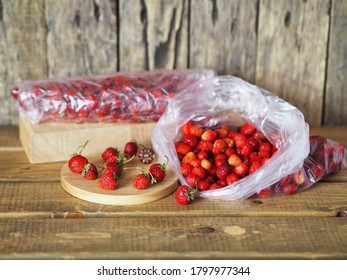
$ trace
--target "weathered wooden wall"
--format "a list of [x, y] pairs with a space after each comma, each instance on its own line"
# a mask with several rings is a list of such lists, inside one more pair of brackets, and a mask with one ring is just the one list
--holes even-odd
[[270, 90], [301, 109], [310, 125], [347, 125], [347, 24], [347, 0], [139, 0], [0, 0], [0, 124], [17, 123], [18, 113], [8, 92], [11, 86], [22, 80], [114, 72], [120, 70], [131, 70], [165, 68], [193, 68], [200, 67], [213, 69], [219, 74], [232, 74]]

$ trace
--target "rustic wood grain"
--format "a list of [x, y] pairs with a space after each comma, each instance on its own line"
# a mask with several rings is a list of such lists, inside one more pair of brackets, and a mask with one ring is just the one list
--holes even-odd
[[324, 112], [324, 124], [347, 125], [347, 101], [346, 88], [347, 66], [347, 3], [346, 1], [338, 0], [333, 0], [332, 3], [331, 20], [329, 42], [329, 47], [327, 71], [326, 94], [324, 104], [325, 111]]
[[116, 1], [112, 0], [101, 1], [99, 0], [76, 0], [72, 1], [66, 0], [60, 1], [50, 0], [46, 0], [45, 5], [45, 13], [47, 24], [47, 50], [48, 72], [50, 77], [60, 77], [82, 75], [101, 74], [105, 74], [117, 71], [117, 28]]
[[171, 69], [176, 68], [187, 68], [188, 50], [188, 0], [165, 0], [161, 1], [151, 0], [119, 0], [119, 38], [120, 70], [135, 70], [163, 68]]
[[44, 4], [44, 0], [33, 1], [25, 0], [1, 0], [0, 27], [0, 119], [0, 124], [13, 124], [18, 123], [18, 112], [14, 104], [15, 104], [9, 93], [11, 87], [22, 80], [46, 78], [47, 74], [46, 52], [45, 31]]
[[242, 78], [250, 82], [254, 82], [256, 54], [256, 42], [257, 0], [248, 1], [236, 0], [211, 0], [191, 0], [190, 43], [190, 66], [210, 68], [214, 70], [219, 74], [231, 74]]
[[19, 140], [19, 134], [18, 127], [16, 126], [0, 126], [0, 150], [6, 150], [13, 149], [13, 148], [22, 150], [23, 149]]
[[90, 259], [198, 259], [343, 259], [347, 258], [346, 219], [340, 218], [318, 218], [258, 217], [254, 218], [240, 217], [167, 217], [125, 217], [106, 219], [62, 219], [58, 220], [44, 219], [29, 220], [25, 219], [0, 219], [0, 259], [6, 259]]
[[315, 1], [310, 1], [284, 0], [276, 1], [262, 0], [259, 6], [259, 22], [257, 46], [256, 84], [273, 92], [299, 108], [303, 112], [308, 123], [312, 125], [320, 125], [322, 118], [324, 85], [329, 24], [329, 0]]
[[250, 199], [243, 201], [229, 201], [206, 199], [198, 199], [188, 206], [177, 205], [173, 194], [157, 201], [139, 205], [103, 205], [84, 201], [72, 196], [63, 190], [59, 182], [0, 182], [0, 218], [9, 218], [89, 218], [136, 217], [189, 217], [272, 217], [276, 216], [297, 217], [335, 217], [340, 210], [347, 211], [347, 185], [346, 181], [342, 183], [318, 183], [310, 189], [296, 195], [262, 199]]

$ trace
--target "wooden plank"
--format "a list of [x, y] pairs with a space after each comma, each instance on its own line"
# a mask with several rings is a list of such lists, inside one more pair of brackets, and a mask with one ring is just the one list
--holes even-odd
[[0, 182], [9, 181], [15, 182], [26, 181], [30, 181], [35, 182], [44, 181], [49, 182], [56, 181], [60, 181], [60, 171], [64, 163], [62, 162], [53, 163], [45, 164], [30, 164], [26, 155], [24, 151], [20, 151], [8, 149], [0, 152]]
[[46, 0], [45, 5], [45, 10], [47, 25], [47, 56], [49, 71], [49, 77], [60, 77], [82, 75], [101, 74], [105, 74], [117, 71], [117, 30], [116, 1], [112, 0], [102, 1], [86, 0], [76, 0], [72, 1], [68, 0], [59, 1], [51, 0]]
[[255, 74], [256, 50], [256, 40], [257, 0], [248, 1], [236, 0], [211, 0], [191, 0], [190, 47], [190, 67], [205, 67], [213, 69], [220, 74], [231, 74], [242, 78], [253, 83]]
[[0, 124], [13, 124], [18, 123], [18, 112], [15, 106], [14, 100], [10, 97], [9, 90], [15, 84], [23, 80], [32, 79], [41, 79], [47, 76], [46, 50], [45, 33], [44, 4], [44, 0], [33, 1], [25, 0], [2, 0], [0, 19], [0, 119]]
[[137, 70], [163, 68], [169, 69], [180, 68], [187, 68], [188, 44], [188, 0], [165, 0], [161, 1], [151, 0], [119, 0], [119, 25], [120, 23], [119, 36], [120, 70]]
[[22, 150], [23, 149], [19, 140], [19, 134], [18, 127], [16, 126], [0, 126], [0, 151], [3, 150], [14, 149], [18, 149]]
[[347, 109], [346, 111], [347, 103], [346, 87], [347, 65], [346, 61], [347, 57], [347, 32], [346, 28], [347, 24], [347, 2], [342, 0], [332, 0], [332, 7], [329, 41], [329, 47], [327, 71], [326, 91], [324, 107], [325, 108], [324, 115], [324, 124], [347, 125]]
[[259, 12], [259, 22], [257, 48], [256, 84], [280, 96], [301, 110], [304, 114], [306, 119], [310, 125], [320, 125], [322, 118], [324, 85], [326, 61], [326, 51], [328, 39], [329, 19], [329, 0], [315, 1], [306, 1], [288, 0], [273, 1], [266, 0], [260, 1]]
[[188, 206], [182, 206], [176, 203], [173, 194], [165, 198], [147, 204], [122, 206], [118, 205], [112, 206], [92, 203], [75, 198], [64, 191], [59, 182], [0, 182], [0, 218], [101, 218], [124, 217], [187, 217], [271, 217], [279, 216], [294, 217], [335, 217], [339, 211], [347, 211], [347, 182], [339, 183], [319, 183], [308, 190], [291, 196], [262, 199], [250, 199], [243, 201], [229, 201], [206, 199], [197, 199]]
[[347, 220], [342, 218], [324, 218], [258, 217], [254, 218], [240, 217], [154, 217], [121, 217], [109, 219], [62, 219], [58, 220], [46, 219], [0, 219], [0, 259], [7, 259], [144, 259], [282, 259], [347, 259], [347, 241], [346, 237]]

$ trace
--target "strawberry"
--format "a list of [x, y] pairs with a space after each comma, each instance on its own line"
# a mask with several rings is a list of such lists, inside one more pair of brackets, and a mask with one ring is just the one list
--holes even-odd
[[196, 190], [193, 189], [185, 185], [180, 185], [182, 186], [179, 186], [175, 194], [175, 198], [176, 202], [182, 205], [185, 205], [191, 203], [191, 201], [193, 201], [195, 196]]
[[209, 129], [205, 131], [204, 131], [202, 135], [201, 136], [201, 140], [212, 142], [213, 142], [217, 139], [218, 135], [214, 130]]
[[212, 164], [210, 160], [206, 159], [202, 159], [201, 161], [201, 165], [200, 163], [201, 167], [202, 167], [207, 170], [210, 170], [212, 166]]
[[239, 176], [235, 173], [232, 173], [228, 175], [226, 179], [226, 181], [228, 185], [233, 184], [233, 183], [238, 181], [239, 180]]
[[191, 173], [186, 176], [186, 180], [187, 184], [191, 187], [196, 188], [197, 184], [200, 179], [200, 177], [194, 174]]
[[246, 123], [242, 126], [241, 125], [240, 132], [241, 134], [247, 137], [251, 136], [255, 133], [256, 129], [256, 128], [249, 123], [248, 122]]
[[266, 188], [261, 190], [257, 193], [259, 197], [263, 198], [270, 197], [272, 194], [272, 192], [270, 188]]
[[243, 162], [234, 168], [234, 172], [238, 175], [242, 177], [246, 175], [249, 169], [248, 165], [244, 162]]
[[103, 174], [99, 180], [98, 183], [99, 188], [107, 190], [114, 190], [118, 188], [119, 184], [118, 178], [112, 173], [106, 173], [108, 174]]
[[225, 140], [219, 139], [218, 139], [214, 141], [213, 146], [212, 153], [216, 155], [219, 154], [223, 153], [227, 147], [227, 144], [223, 141]]
[[196, 159], [190, 163], [193, 167], [197, 167], [201, 166], [201, 160], [197, 159]]
[[180, 170], [183, 176], [186, 176], [192, 172], [192, 168], [194, 168], [190, 165], [191, 164], [185, 163], [181, 165]]
[[113, 173], [115, 173], [117, 177], [121, 177], [121, 176], [123, 172], [123, 167], [119, 166], [116, 162], [107, 162], [103, 165], [102, 170], [102, 174]]
[[84, 166], [88, 163], [88, 159], [80, 154], [82, 153], [82, 152], [86, 146], [89, 141], [86, 141], [84, 145], [78, 147], [77, 150], [79, 149], [81, 150], [77, 151], [73, 154], [71, 156], [68, 162], [68, 166], [70, 170], [74, 173], [82, 173]]
[[143, 149], [139, 151], [138, 156], [139, 159], [142, 163], [147, 164], [151, 163], [156, 156], [155, 152], [150, 148], [143, 148]]
[[185, 155], [191, 151], [191, 147], [187, 144], [182, 142], [180, 142], [176, 144], [176, 152], [180, 154]]
[[181, 160], [183, 164], [188, 163], [190, 163], [196, 160], [197, 158], [195, 153], [191, 151], [192, 152], [189, 152], [184, 156], [182, 160]]
[[241, 158], [237, 155], [236, 154], [232, 154], [228, 159], [228, 164], [231, 166], [237, 166], [241, 164], [242, 162]]
[[98, 177], [98, 173], [97, 169], [95, 165], [91, 163], [87, 163], [84, 167], [82, 171], [82, 176], [89, 180], [93, 180], [97, 178]]
[[223, 126], [223, 127], [216, 129], [215, 131], [217, 134], [219, 138], [223, 138], [227, 136], [229, 132], [229, 129], [227, 127]]
[[213, 147], [213, 146], [212, 142], [203, 140], [199, 142], [197, 147], [202, 151], [208, 152], [207, 153], [212, 151]]
[[163, 181], [166, 175], [167, 169], [168, 158], [166, 157], [167, 158], [167, 162], [165, 163], [156, 163], [151, 165], [149, 169], [149, 172], [153, 178], [154, 178], [156, 183]]
[[199, 178], [204, 179], [206, 176], [206, 171], [203, 167], [199, 166], [198, 167], [194, 167], [192, 170], [192, 174], [194, 174], [198, 176]]
[[138, 148], [137, 142], [134, 139], [133, 141], [127, 142], [125, 145], [124, 149], [124, 153], [130, 157], [131, 157], [137, 154]]
[[223, 164], [217, 167], [216, 174], [219, 179], [226, 179], [228, 175], [229, 175], [231, 171], [231, 167], [226, 163], [224, 164]]
[[193, 122], [191, 121], [189, 121], [187, 122], [180, 127], [180, 129], [184, 135], [189, 134], [189, 131], [192, 126], [193, 126]]
[[203, 130], [200, 126], [196, 125], [194, 125], [190, 127], [189, 132], [190, 134], [195, 136], [199, 138], [202, 136]]
[[147, 175], [143, 174], [139, 174], [135, 176], [133, 180], [133, 186], [138, 189], [144, 189], [148, 188], [151, 184], [151, 180]]
[[289, 184], [282, 187], [282, 192], [287, 195], [290, 195], [296, 193], [297, 189], [296, 191], [296, 185], [294, 184]]
[[204, 151], [200, 151], [199, 153], [198, 151], [197, 158], [201, 160], [206, 159], [207, 159], [209, 155], [208, 154], [208, 153]]
[[109, 158], [114, 157], [119, 155], [119, 150], [117, 148], [111, 147], [107, 147], [109, 148], [106, 148], [102, 154], [102, 157], [104, 161], [107, 161]]
[[204, 191], [209, 189], [210, 185], [210, 183], [209, 182], [205, 180], [202, 180], [198, 182], [197, 186], [199, 191]]
[[260, 151], [264, 151], [270, 153], [272, 152], [272, 145], [268, 142], [263, 142], [265, 143], [261, 143], [258, 150]]
[[255, 162], [250, 165], [248, 173], [251, 174], [258, 170], [261, 166], [261, 163], [259, 162]]
[[293, 178], [295, 184], [299, 185], [305, 182], [305, 179], [304, 174], [302, 170], [297, 171], [294, 175]]
[[238, 135], [235, 135], [234, 139], [236, 147], [241, 147], [241, 148], [246, 145], [248, 141], [247, 141], [246, 137], [240, 134], [236, 134]]
[[223, 187], [221, 185], [217, 183], [214, 183], [210, 185], [209, 190], [221, 189]]
[[187, 135], [184, 135], [182, 142], [188, 145], [192, 148], [196, 147], [198, 142], [198, 140], [196, 136], [189, 134], [185, 134]]

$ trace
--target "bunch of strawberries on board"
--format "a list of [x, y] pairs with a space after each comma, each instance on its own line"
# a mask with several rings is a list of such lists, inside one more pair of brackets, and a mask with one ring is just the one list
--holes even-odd
[[[89, 161], [86, 157], [81, 154], [83, 150], [87, 145], [88, 141], [82, 146], [78, 147], [78, 151], [72, 155], [68, 162], [69, 169], [74, 173], [80, 173], [85, 179], [92, 180], [99, 179], [97, 184], [101, 189], [110, 190], [116, 190], [120, 185], [120, 178], [125, 175], [126, 164], [132, 160], [137, 156], [140, 162], [144, 164], [150, 164], [155, 159], [156, 155], [152, 148], [149, 148], [139, 144], [134, 140], [125, 144], [123, 153], [121, 154], [119, 149], [112, 147], [106, 148], [101, 155], [103, 162], [101, 169], [101, 175], [99, 178], [99, 172], [97, 166]], [[165, 163], [153, 163], [148, 170], [143, 167], [135, 167], [141, 172], [133, 178], [133, 186], [137, 189], [145, 189], [152, 185], [163, 181], [166, 175], [166, 171], [167, 162]]]

